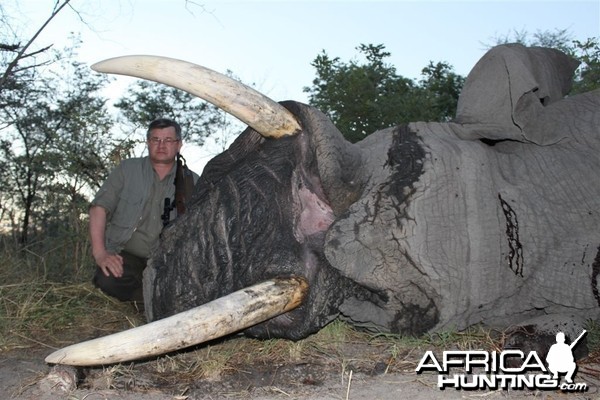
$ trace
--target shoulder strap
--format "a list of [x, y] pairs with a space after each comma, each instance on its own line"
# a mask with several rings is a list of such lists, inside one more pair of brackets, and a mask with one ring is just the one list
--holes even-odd
[[194, 186], [194, 181], [192, 173], [187, 166], [185, 159], [179, 153], [177, 156], [177, 166], [175, 180], [175, 199], [178, 215], [183, 215], [186, 211], [186, 206], [192, 197]]

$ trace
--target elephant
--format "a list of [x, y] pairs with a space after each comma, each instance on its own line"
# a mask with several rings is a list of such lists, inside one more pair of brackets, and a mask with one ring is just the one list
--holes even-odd
[[[525, 327], [551, 339], [559, 328], [572, 336], [588, 320], [600, 320], [600, 173], [600, 90], [567, 97], [578, 62], [558, 50], [507, 43], [490, 49], [469, 73], [459, 98], [455, 120], [448, 122], [414, 122], [377, 131], [356, 144], [346, 141], [327, 116], [312, 106], [292, 101], [277, 103], [206, 68], [167, 58], [131, 56], [108, 60], [94, 66], [99, 72], [123, 74], [165, 83], [207, 99], [249, 124], [230, 147], [207, 164], [197, 184], [188, 213], [167, 227], [144, 275], [144, 295], [149, 326], [175, 318], [180, 322], [192, 317], [188, 313], [264, 281], [293, 278], [306, 284], [294, 305], [242, 326], [230, 321], [227, 333], [242, 330], [248, 335], [261, 338], [278, 337], [299, 340], [317, 331], [336, 318], [344, 318], [356, 326], [387, 332], [414, 335], [481, 324], [498, 328]], [[88, 358], [76, 362], [66, 356], [80, 352], [79, 347], [47, 357], [47, 362], [91, 364], [99, 360]], [[151, 328], [147, 332], [155, 338], [166, 335]], [[194, 328], [187, 328], [181, 336], [194, 336]], [[225, 87], [228, 94], [211, 94]], [[168, 322], [171, 335], [177, 322]]]

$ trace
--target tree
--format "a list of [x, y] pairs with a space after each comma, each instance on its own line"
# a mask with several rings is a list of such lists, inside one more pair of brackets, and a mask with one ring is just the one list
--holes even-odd
[[[84, 195], [100, 185], [107, 173], [106, 158], [113, 145], [106, 139], [112, 124], [105, 106], [105, 100], [98, 95], [106, 83], [106, 78], [91, 73], [88, 67], [79, 63], [62, 61], [54, 71], [47, 71], [46, 79], [36, 79], [18, 91], [22, 98], [21, 103], [9, 104], [0, 109], [0, 120], [7, 125], [0, 143], [0, 158], [6, 167], [2, 172], [4, 207], [11, 207], [8, 215], [18, 216], [20, 223], [19, 242], [23, 245], [27, 244], [31, 235], [37, 231], [52, 226], [64, 226], [66, 216], [74, 217], [70, 221], [75, 224], [79, 221]], [[53, 208], [56, 212], [48, 213]]]
[[27, 232], [40, 181], [38, 173], [45, 172], [45, 160], [41, 157], [49, 142], [48, 138], [44, 138], [37, 133], [27, 131], [28, 126], [35, 123], [36, 113], [43, 113], [45, 110], [34, 108], [39, 105], [40, 89], [37, 85], [40, 68], [48, 66], [55, 62], [57, 53], [50, 53], [51, 45], [35, 48], [33, 46], [39, 35], [62, 10], [69, 5], [70, 0], [56, 0], [48, 17], [31, 37], [25, 41], [15, 35], [11, 19], [5, 8], [6, 4], [0, 6], [0, 92], [0, 130], [4, 134], [0, 143], [0, 156], [5, 167], [0, 172], [1, 203], [0, 214], [2, 222], [8, 217], [15, 232], [17, 231], [17, 220], [21, 219], [20, 243], [27, 243]]
[[347, 63], [341, 62], [339, 58], [330, 58], [324, 51], [310, 64], [316, 68], [317, 77], [313, 81], [313, 87], [304, 87], [303, 91], [309, 93], [309, 103], [327, 114], [348, 140], [356, 142], [377, 130], [403, 123], [421, 120], [446, 121], [454, 116], [458, 96], [465, 78], [452, 73], [452, 67], [445, 63], [431, 64], [423, 69], [422, 78], [419, 84], [412, 80], [398, 75], [395, 67], [384, 62], [390, 54], [383, 45], [361, 45], [357, 49], [366, 59], [367, 63], [361, 64], [354, 60]]
[[403, 118], [403, 113], [411, 113], [403, 104], [406, 100], [406, 95], [413, 90], [413, 81], [397, 75], [394, 67], [384, 62], [385, 58], [390, 56], [383, 45], [360, 45], [357, 49], [363, 54], [368, 62], [362, 65], [353, 60], [348, 63], [342, 63], [338, 57], [332, 59], [323, 51], [311, 64], [316, 70], [317, 76], [313, 81], [313, 88], [303, 88], [304, 92], [309, 93], [309, 103], [327, 114], [349, 141], [357, 142], [376, 130], [393, 125]]
[[419, 86], [424, 95], [422, 99], [419, 103], [422, 113], [418, 120], [443, 122], [451, 120], [456, 114], [456, 110], [459, 96], [465, 81], [464, 77], [453, 72], [453, 68], [448, 63], [442, 62], [434, 64], [431, 60], [429, 65], [422, 70], [422, 77], [419, 82]]

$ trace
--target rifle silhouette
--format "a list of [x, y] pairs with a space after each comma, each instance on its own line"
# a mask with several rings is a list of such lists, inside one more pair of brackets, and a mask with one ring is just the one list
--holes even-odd
[[584, 329], [582, 333], [569, 345], [570, 349], [573, 349], [574, 347], [578, 342], [578, 341], [588, 332]]

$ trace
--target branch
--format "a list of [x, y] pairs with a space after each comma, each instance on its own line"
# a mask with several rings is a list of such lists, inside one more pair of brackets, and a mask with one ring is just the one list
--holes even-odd
[[0, 50], [7, 51], [13, 51], [13, 52], [19, 49], [20, 45], [20, 43], [12, 45], [0, 43]]
[[57, 1], [55, 7], [51, 15], [32, 37], [25, 46], [23, 46], [15, 58], [8, 66], [4, 73], [0, 79], [0, 89], [6, 84], [11, 73], [18, 63], [24, 56], [25, 52], [41, 33], [46, 27], [53, 19], [71, 0], [66, 0], [61, 4]]
[[31, 53], [26, 54], [22, 54], [21, 59], [25, 59], [26, 58], [31, 57], [44, 52], [51, 48], [54, 45], [50, 45], [48, 46], [43, 48], [39, 50], [35, 51]]

